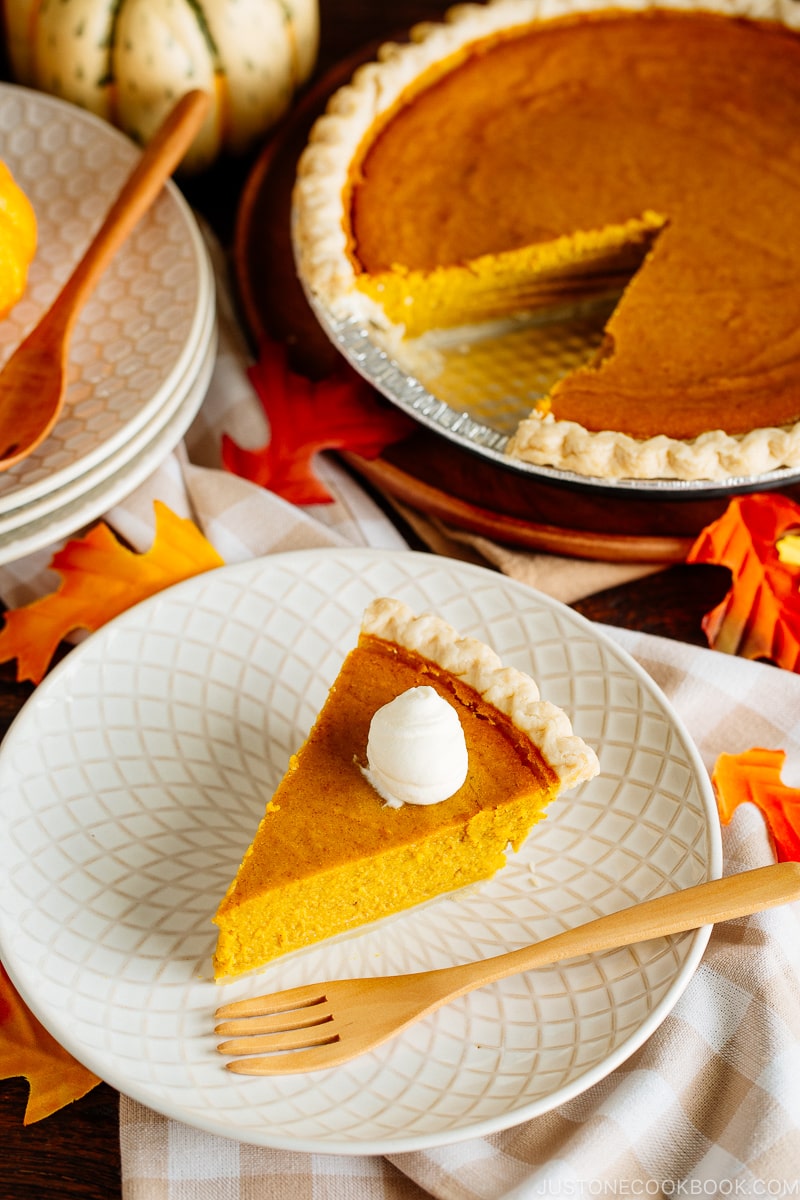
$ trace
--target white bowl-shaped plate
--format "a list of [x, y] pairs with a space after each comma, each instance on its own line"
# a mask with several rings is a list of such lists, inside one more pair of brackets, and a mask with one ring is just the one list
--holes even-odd
[[[135, 607], [75, 649], [36, 690], [0, 746], [0, 956], [31, 1008], [69, 1051], [115, 1087], [160, 1112], [208, 1131], [253, 1143], [305, 1151], [373, 1154], [413, 1150], [502, 1129], [547, 1111], [592, 1085], [630, 1055], [662, 1021], [689, 981], [707, 941], [709, 929], [580, 959], [504, 981], [462, 998], [372, 1052], [338, 1069], [271, 1080], [234, 1076], [216, 1051], [213, 1011], [222, 1002], [319, 979], [413, 971], [496, 954], [645, 899], [718, 876], [721, 866], [719, 830], [708, 778], [693, 744], [661, 692], [631, 658], [571, 610], [493, 572], [428, 555], [367, 550], [316, 550], [273, 556], [201, 575]], [[516, 857], [492, 880], [276, 962], [259, 974], [221, 986], [212, 983], [213, 916], [290, 755], [305, 735], [357, 633], [364, 605], [376, 595], [397, 595], [418, 611], [435, 610], [463, 632], [489, 641], [507, 662], [534, 674], [546, 696], [567, 709], [578, 732], [599, 749], [602, 774], [559, 800]]]
[[[119, 499], [118, 483], [128, 474], [128, 467], [136, 470], [143, 465], [145, 449], [150, 462], [155, 457], [162, 461], [172, 450], [204, 399], [215, 365], [218, 339], [214, 293], [206, 309], [197, 354], [188, 365], [184, 377], [177, 381], [172, 392], [144, 425], [135, 431], [115, 450], [53, 491], [46, 492], [5, 512], [0, 509], [0, 563], [29, 552], [28, 539], [33, 530], [40, 545], [46, 545], [65, 533], [70, 533], [86, 522], [81, 516], [87, 507], [93, 509], [87, 520], [101, 514], [109, 505], [103, 499], [110, 488]], [[71, 528], [65, 528], [64, 520], [70, 521]], [[50, 533], [50, 520], [56, 532]]]
[[155, 419], [112, 455], [52, 495], [46, 494], [37, 501], [13, 512], [8, 518], [0, 517], [0, 564], [4, 564], [41, 550], [75, 534], [125, 498], [161, 465], [187, 431], [205, 398], [216, 360], [217, 338], [214, 332], [201, 362], [194, 364], [189, 375]]
[[[177, 187], [170, 181], [112, 261], [78, 319], [71, 342], [65, 407], [53, 431], [31, 455], [0, 475], [0, 513], [8, 511], [61, 488], [122, 447], [169, 402], [192, 362], [204, 356], [208, 309], [213, 305], [213, 275], [197, 223]], [[0, 323], [0, 366], [50, 306], [83, 252], [141, 153], [131, 140], [94, 115], [51, 96], [10, 84], [0, 84], [0, 155], [34, 206], [38, 227], [38, 245], [23, 298]]]

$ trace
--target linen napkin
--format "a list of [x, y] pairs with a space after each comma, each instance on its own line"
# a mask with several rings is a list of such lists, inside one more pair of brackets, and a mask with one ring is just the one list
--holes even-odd
[[[505, 1132], [433, 1150], [388, 1158], [308, 1154], [259, 1148], [200, 1132], [120, 1097], [123, 1200], [257, 1200], [422, 1200], [507, 1200], [544, 1195], [794, 1195], [800, 1185], [800, 914], [793, 906], [716, 927], [699, 970], [673, 1012], [643, 1047], [607, 1079], [556, 1111]], [[335, 502], [303, 510], [219, 469], [219, 443], [223, 430], [245, 446], [261, 446], [270, 433], [242, 367], [248, 356], [218, 256], [220, 341], [217, 365], [203, 407], [183, 442], [145, 483], [105, 516], [108, 523], [137, 549], [147, 550], [153, 535], [153, 498], [194, 519], [228, 563], [286, 549], [363, 545], [400, 550], [408, 545], [396, 521], [397, 507], [379, 505], [339, 463], [322, 455], [318, 466]], [[790, 760], [800, 761], [800, 678], [777, 669], [626, 631], [608, 630], [660, 684], [682, 716], [709, 769], [720, 752], [737, 753], [758, 744], [786, 750]], [[568, 602], [653, 567], [579, 562], [507, 550], [484, 539], [472, 539], [405, 511], [402, 522], [436, 552], [475, 558]], [[732, 872], [770, 861], [773, 853], [760, 814], [745, 807], [724, 832], [725, 870]], [[7, 604], [18, 605], [53, 586], [48, 549], [0, 569], [0, 594]]]

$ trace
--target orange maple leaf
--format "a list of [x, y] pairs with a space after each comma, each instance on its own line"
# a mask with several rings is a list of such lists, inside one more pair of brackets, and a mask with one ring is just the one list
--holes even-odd
[[735, 497], [722, 516], [703, 530], [686, 557], [688, 563], [713, 563], [728, 567], [732, 573], [732, 585], [722, 602], [704, 616], [702, 626], [711, 648], [749, 658], [770, 660], [779, 666], [794, 671], [800, 670], [800, 570], [791, 561], [781, 561], [778, 545], [783, 537], [800, 529], [800, 506], [776, 492]]
[[57, 591], [5, 614], [5, 625], [0, 634], [0, 663], [17, 658], [17, 680], [41, 681], [61, 640], [78, 628], [93, 631], [134, 604], [179, 581], [222, 565], [224, 560], [190, 520], [177, 517], [168, 507], [155, 501], [155, 539], [149, 550], [141, 555], [124, 546], [103, 521], [91, 529], [83, 538], [69, 541], [51, 560], [51, 567], [63, 577]]
[[80, 1098], [100, 1082], [97, 1076], [81, 1065], [56, 1041], [27, 1008], [0, 963], [0, 1079], [22, 1076], [28, 1080], [30, 1089], [24, 1119], [26, 1125], [45, 1118], [60, 1108]]
[[748, 802], [755, 804], [763, 814], [772, 836], [779, 861], [800, 861], [800, 789], [790, 788], [782, 782], [781, 773], [786, 756], [784, 751], [755, 748], [738, 755], [720, 754], [711, 775], [721, 821], [727, 825], [738, 805]]
[[389, 404], [382, 404], [368, 384], [351, 370], [317, 383], [289, 369], [285, 350], [277, 343], [266, 342], [261, 348], [258, 361], [248, 372], [270, 425], [270, 440], [265, 446], [252, 450], [242, 448], [227, 435], [223, 435], [221, 453], [223, 465], [231, 472], [274, 492], [290, 502], [299, 505], [331, 502], [332, 497], [313, 471], [313, 457], [322, 450], [351, 450], [367, 458], [375, 457], [388, 445], [410, 434], [415, 428], [414, 422]]

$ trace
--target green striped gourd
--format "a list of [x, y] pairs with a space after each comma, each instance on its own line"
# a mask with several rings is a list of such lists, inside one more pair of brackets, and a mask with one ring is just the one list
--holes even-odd
[[207, 167], [222, 153], [240, 154], [248, 150], [286, 111], [298, 86], [308, 78], [316, 60], [319, 29], [318, 0], [1, 0], [9, 64], [15, 81], [59, 96], [103, 117], [143, 144], [148, 140], [179, 96], [192, 88], [204, 88], [214, 96], [210, 113], [187, 157], [183, 169], [196, 172]]

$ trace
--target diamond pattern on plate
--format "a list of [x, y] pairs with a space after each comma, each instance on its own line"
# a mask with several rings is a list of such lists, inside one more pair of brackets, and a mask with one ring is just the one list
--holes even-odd
[[[116, 451], [149, 422], [183, 379], [208, 336], [207, 319], [212, 283], [199, 231], [179, 191], [170, 182], [118, 252], [77, 321], [71, 348], [65, 413], [50, 436], [25, 461], [0, 476], [0, 512], [9, 512], [54, 491]], [[8, 84], [0, 84], [0, 155], [33, 204], [38, 222], [38, 245], [23, 298], [0, 324], [0, 365], [55, 298], [128, 175], [139, 153], [135, 146], [111, 126], [83, 110], [45, 94]]]
[[[410, 971], [496, 954], [643, 899], [703, 880], [719, 869], [719, 845], [707, 779], [688, 738], [655, 685], [619, 650], [569, 610], [491, 572], [426, 555], [363, 551], [305, 551], [221, 569], [188, 581], [135, 608], [78, 647], [34, 695], [0, 748], [3, 877], [0, 886], [1, 952], [26, 998], [66, 1047], [111, 1083], [162, 1112], [229, 1137], [304, 1150], [371, 1152], [406, 1150], [503, 1128], [546, 1110], [583, 1090], [628, 1056], [666, 1014], [688, 981], [706, 941], [703, 933], [655, 941], [544, 968], [465, 996], [380, 1048], [338, 1070], [277, 1080], [241, 1079], [225, 1071], [215, 1049], [212, 1010], [224, 1000], [327, 977]], [[217, 987], [210, 976], [215, 931], [210, 921], [290, 754], [303, 738], [356, 632], [365, 603], [377, 594], [398, 595], [419, 611], [436, 610], [463, 631], [490, 640], [505, 660], [530, 671], [600, 752], [602, 776], [561, 800], [496, 878], [276, 962], [257, 976]]]

